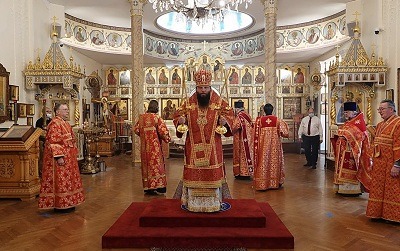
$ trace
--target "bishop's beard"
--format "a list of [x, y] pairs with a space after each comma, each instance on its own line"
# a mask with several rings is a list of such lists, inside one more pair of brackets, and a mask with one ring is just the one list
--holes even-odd
[[210, 93], [212, 92], [210, 92], [206, 94], [201, 94], [197, 93], [197, 98], [199, 107], [200, 107], [204, 108], [208, 106], [210, 101]]

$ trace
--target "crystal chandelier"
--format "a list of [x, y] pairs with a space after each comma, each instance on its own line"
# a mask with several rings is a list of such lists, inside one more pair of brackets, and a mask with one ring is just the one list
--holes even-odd
[[224, 21], [224, 17], [229, 14], [231, 10], [237, 11], [240, 4], [245, 4], [245, 8], [247, 9], [248, 5], [252, 3], [252, 0], [149, 0], [155, 12], [172, 10], [178, 13], [176, 20], [178, 22], [185, 21], [189, 26], [192, 22], [196, 22], [197, 25], [203, 27], [210, 22], [212, 23], [213, 31], [216, 25]]

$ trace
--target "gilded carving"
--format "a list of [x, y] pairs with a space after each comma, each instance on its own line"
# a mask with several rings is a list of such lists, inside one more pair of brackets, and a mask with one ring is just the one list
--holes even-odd
[[5, 178], [10, 178], [14, 176], [15, 174], [15, 167], [14, 163], [12, 159], [0, 159], [0, 177]]

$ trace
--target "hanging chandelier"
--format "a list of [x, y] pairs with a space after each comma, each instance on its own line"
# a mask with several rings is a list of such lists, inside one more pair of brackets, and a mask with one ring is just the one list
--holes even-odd
[[245, 4], [245, 8], [247, 9], [248, 5], [252, 3], [252, 0], [149, 0], [152, 6], [156, 13], [164, 11], [172, 10], [178, 13], [176, 20], [178, 22], [185, 22], [189, 27], [193, 21], [200, 27], [211, 24], [214, 30], [216, 25], [224, 21], [224, 17], [230, 13], [230, 11], [238, 11], [239, 4]]

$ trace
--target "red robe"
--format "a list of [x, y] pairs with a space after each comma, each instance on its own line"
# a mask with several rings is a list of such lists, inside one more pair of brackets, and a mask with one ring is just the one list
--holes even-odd
[[281, 137], [288, 137], [289, 130], [287, 123], [272, 115], [265, 116], [257, 117], [255, 124], [254, 135], [254, 188], [257, 190], [264, 190], [273, 188], [277, 188], [284, 183], [285, 176], [284, 169], [284, 161]]
[[[46, 139], [44, 152], [42, 176], [40, 192], [38, 205], [40, 209], [48, 209], [52, 208], [63, 209], [74, 207], [82, 203], [85, 199], [78, 165], [77, 156], [78, 150], [76, 146], [76, 141], [74, 133], [70, 125], [60, 117], [56, 115], [51, 121], [47, 127]], [[56, 161], [55, 157], [63, 157], [65, 162], [65, 166], [59, 166]]]
[[381, 218], [396, 222], [400, 222], [400, 177], [392, 177], [390, 174], [391, 169], [394, 165], [394, 162], [400, 159], [400, 117], [394, 115], [385, 121], [378, 123], [375, 136], [373, 143], [374, 150], [373, 157], [372, 179], [370, 188], [369, 199], [366, 214], [368, 217], [375, 218]]
[[141, 146], [141, 160], [142, 182], [144, 190], [161, 188], [165, 188], [167, 184], [164, 157], [162, 150], [162, 141], [167, 143], [171, 140], [167, 126], [159, 115], [152, 113], [140, 114], [139, 119], [134, 128], [134, 131], [136, 135], [140, 136]]
[[[229, 106], [227, 102], [221, 98], [218, 94], [211, 90], [210, 97], [210, 102], [207, 109], [199, 109], [196, 93], [189, 98], [188, 103], [184, 103], [175, 114], [174, 121], [176, 127], [178, 124], [178, 120], [182, 113], [182, 111], [186, 111], [186, 119], [189, 130], [186, 135], [183, 183], [184, 187], [203, 188], [220, 188], [225, 178], [225, 172], [223, 166], [223, 155], [221, 135], [215, 132], [218, 125], [218, 121], [220, 114], [226, 119], [228, 124], [226, 136], [232, 136], [230, 129], [233, 121], [233, 110]], [[177, 132], [177, 137], [181, 138], [184, 134]]]
[[335, 165], [334, 184], [339, 184], [347, 183], [358, 184], [360, 181], [368, 192], [371, 180], [370, 172], [371, 170], [371, 159], [368, 153], [370, 145], [366, 130], [366, 126], [363, 113], [361, 113], [345, 123], [338, 131], [338, 137], [335, 146]]
[[234, 147], [233, 152], [233, 172], [234, 176], [253, 176], [253, 130], [253, 123], [250, 117], [244, 110], [238, 112], [238, 113], [234, 120], [233, 125], [232, 131], [234, 135], [233, 144]]

